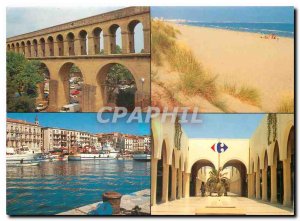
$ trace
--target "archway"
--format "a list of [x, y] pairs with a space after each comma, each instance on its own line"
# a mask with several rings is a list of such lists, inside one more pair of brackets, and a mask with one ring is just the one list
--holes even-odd
[[10, 51], [11, 47], [10, 49], [10, 44], [7, 44], [7, 51]]
[[268, 164], [268, 158], [267, 151], [265, 151], [264, 164], [264, 168], [266, 168], [267, 175], [266, 179], [267, 177], [266, 181], [267, 191], [266, 190], [267, 194], [267, 200], [270, 201], [271, 199], [271, 169], [269, 165]]
[[102, 97], [103, 104], [107, 106], [116, 107], [125, 107], [128, 111], [132, 111], [135, 107], [135, 96], [137, 89], [135, 80], [132, 73], [124, 66], [120, 64], [116, 63], [110, 63], [101, 68], [101, 69], [98, 73], [97, 77], [97, 81], [100, 87], [100, 93]]
[[13, 42], [11, 45], [11, 49], [14, 53], [15, 51], [15, 46]]
[[78, 38], [79, 36], [80, 46], [80, 54], [83, 55], [87, 55], [88, 53], [88, 49], [87, 51], [88, 45], [88, 35], [86, 31], [85, 30], [81, 30], [79, 33], [79, 34]]
[[27, 48], [28, 57], [31, 57], [31, 42], [28, 40], [26, 44]]
[[41, 53], [42, 57], [45, 57], [45, 39], [43, 38], [40, 39], [40, 43]]
[[283, 195], [284, 191], [283, 186], [283, 163], [280, 159], [279, 149], [278, 144], [278, 143], [276, 140], [275, 146], [273, 158], [274, 164], [277, 165], [276, 172], [277, 174], [275, 182], [276, 182], [277, 190], [277, 203], [282, 204], [283, 202]]
[[54, 41], [52, 36], [49, 36], [47, 40], [48, 47], [49, 51], [49, 56], [54, 56]]
[[122, 42], [121, 29], [119, 25], [115, 24], [114, 24], [109, 28], [110, 36], [110, 53], [113, 54], [121, 54], [122, 52]]
[[56, 38], [57, 44], [58, 54], [57, 52], [58, 56], [63, 56], [64, 54], [64, 40], [62, 35], [60, 33]]
[[38, 57], [38, 43], [36, 39], [34, 39], [33, 42], [34, 56], [34, 57]]
[[294, 194], [295, 186], [294, 188], [295, 180], [295, 142], [294, 125], [290, 130], [288, 138], [287, 149], [287, 157], [290, 161], [290, 196], [290, 200], [293, 206], [294, 204]]
[[144, 38], [143, 27], [142, 23], [138, 20], [133, 20], [128, 24], [129, 40], [129, 47], [130, 53], [142, 53], [144, 50]]
[[234, 159], [229, 161], [224, 164], [223, 169], [227, 168], [228, 167], [232, 167], [237, 169], [238, 173], [238, 174], [235, 175], [240, 178], [235, 181], [237, 182], [234, 187], [233, 186], [230, 186], [230, 192], [232, 192], [244, 197], [247, 197], [248, 193], [248, 189], [247, 174], [247, 169], [244, 163], [239, 160]]
[[104, 43], [103, 32], [101, 28], [98, 27], [94, 29], [93, 32], [94, 49], [94, 53], [97, 55], [98, 54], [104, 54]]
[[19, 53], [20, 47], [20, 45], [17, 41], [16, 46], [16, 52]]
[[[202, 182], [206, 183], [208, 177], [206, 177], [206, 168], [209, 167], [213, 169], [215, 169], [215, 168], [214, 164], [210, 161], [205, 159], [201, 159], [201, 160], [196, 161], [193, 165], [191, 169], [190, 189], [190, 191], [189, 196], [198, 196], [200, 192], [200, 187]], [[202, 180], [200, 176], [199, 178], [199, 171], [205, 176], [205, 180]], [[202, 169], [203, 168], [205, 169]]]
[[68, 55], [71, 56], [75, 55], [74, 42], [75, 38], [73, 33], [71, 32], [70, 31], [67, 35], [68, 49]]
[[21, 50], [23, 55], [25, 55], [25, 42], [23, 40], [21, 43]]
[[[39, 94], [37, 99], [36, 100], [36, 111], [40, 112], [43, 111], [47, 110], [47, 109], [49, 105], [49, 100], [50, 82], [50, 72], [47, 66], [43, 63], [41, 63], [40, 69], [42, 74], [45, 80], [38, 85], [39, 90]], [[49, 111], [51, 111], [50, 109]]]
[[161, 157], [158, 161], [157, 166], [157, 184], [156, 199], [156, 203], [161, 203], [163, 198], [163, 181], [164, 169], [166, 169], [167, 168], [163, 166], [167, 164], [167, 153], [166, 144], [164, 140], [163, 142], [161, 152]]
[[59, 87], [61, 88], [63, 92], [60, 96], [64, 97], [64, 104], [62, 105], [71, 104], [75, 104], [75, 103], [79, 104], [81, 110], [82, 108], [82, 103], [83, 93], [82, 89], [84, 81], [83, 75], [80, 69], [74, 63], [70, 62], [68, 62], [63, 65], [60, 69], [59, 74], [60, 78], [60, 82], [63, 84]]

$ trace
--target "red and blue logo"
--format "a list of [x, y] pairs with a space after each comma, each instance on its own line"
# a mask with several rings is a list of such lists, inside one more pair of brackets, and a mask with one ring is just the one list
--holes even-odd
[[228, 148], [228, 147], [225, 143], [219, 142], [217, 143], [216, 143], [210, 148], [214, 151], [220, 153], [225, 152]]

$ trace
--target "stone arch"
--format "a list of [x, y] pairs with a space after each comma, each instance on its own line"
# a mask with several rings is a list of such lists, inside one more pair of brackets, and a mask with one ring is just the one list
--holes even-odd
[[75, 54], [75, 46], [74, 48], [75, 37], [73, 33], [71, 32], [68, 33], [66, 39], [67, 37], [68, 51], [68, 55], [70, 56], [74, 56]]
[[7, 44], [7, 51], [10, 51], [11, 47], [10, 48], [10, 44]]
[[48, 48], [49, 52], [49, 56], [54, 56], [54, 40], [52, 36], [49, 36], [47, 39]]
[[[143, 25], [141, 21], [139, 20], [132, 20], [128, 25], [129, 45], [129, 49], [130, 53], [141, 53], [144, 49], [144, 38]], [[137, 48], [137, 45], [139, 42], [142, 46], [142, 47], [138, 52]], [[138, 33], [136, 32], [141, 32], [141, 36], [138, 36]], [[139, 37], [139, 39], [137, 38]]]
[[210, 167], [213, 169], [215, 169], [215, 166], [210, 160], [206, 159], [198, 159], [197, 161], [192, 164], [190, 178], [191, 176], [190, 183], [190, 191], [189, 195], [192, 196], [197, 196], [197, 194], [200, 188], [200, 183], [198, 179], [198, 173], [201, 168]]
[[273, 153], [273, 166], [275, 166], [276, 170], [276, 175], [274, 179], [272, 178], [273, 181], [276, 182], [277, 198], [277, 202], [281, 204], [283, 203], [283, 178], [283, 163], [280, 159], [280, 151], [278, 143], [278, 141], [276, 140]]
[[104, 52], [104, 45], [103, 30], [99, 27], [95, 27], [97, 28], [94, 28], [92, 32], [93, 34], [94, 54], [103, 54]]
[[21, 43], [21, 50], [23, 55], [25, 55], [26, 52], [25, 51], [26, 45], [25, 47], [25, 43], [23, 40]]
[[86, 30], [81, 30], [78, 35], [79, 40], [80, 44], [80, 55], [87, 55], [88, 53], [88, 45], [87, 47], [88, 43], [88, 34]]
[[13, 42], [11, 45], [11, 49], [14, 53], [15, 51], [15, 44]]
[[[58, 88], [59, 92], [58, 93], [60, 96], [59, 108], [63, 107], [62, 106], [70, 103], [74, 103], [71, 98], [75, 98], [72, 95], [73, 87], [71, 90], [70, 85], [70, 81], [71, 75], [72, 74], [77, 73], [78, 77], [82, 79], [83, 82], [85, 82], [85, 77], [81, 70], [84, 70], [81, 68], [76, 63], [70, 62], [66, 62], [60, 67], [59, 72], [59, 84]], [[84, 96], [82, 92], [76, 96], [78, 102], [75, 102], [80, 104], [82, 109], [82, 103], [81, 98]], [[72, 68], [76, 69], [79, 68], [73, 73], [71, 73], [72, 69]], [[77, 68], [73, 68], [76, 66]]]
[[58, 34], [56, 38], [57, 50], [57, 55], [60, 56], [64, 56], [64, 39], [62, 34]]
[[34, 57], [38, 57], [38, 43], [37, 39], [33, 39], [33, 43]]
[[[228, 161], [223, 165], [223, 169], [224, 169], [228, 167], [233, 167], [237, 169], [239, 173], [240, 177], [239, 183], [236, 186], [237, 190], [236, 188], [235, 193], [237, 193], [241, 195], [242, 196], [246, 197], [248, 194], [248, 190], [247, 173], [247, 168], [245, 164], [240, 160], [236, 159], [233, 159]], [[232, 192], [234, 192], [233, 190]], [[254, 166], [254, 163], [253, 164]]]
[[46, 53], [45, 55], [46, 44], [45, 40], [43, 37], [39, 39], [41, 40], [39, 41], [40, 45], [41, 53], [40, 53], [42, 57], [45, 57]]
[[123, 44], [122, 46], [122, 41], [121, 32], [122, 32], [121, 28], [118, 24], [114, 24], [109, 27], [110, 44], [110, 50], [109, 50], [111, 54], [117, 54], [121, 52], [117, 51], [117, 38], [120, 38], [120, 44], [119, 46], [122, 51]]
[[[135, 108], [135, 100], [136, 100], [135, 96], [137, 88], [137, 83], [133, 72], [126, 66], [120, 63], [108, 63], [102, 67], [98, 72], [96, 79], [99, 86], [98, 93], [100, 97], [103, 104], [104, 105], [115, 107], [115, 106], [124, 107], [131, 111]], [[113, 70], [120, 73], [119, 77], [112, 78], [112, 74], [111, 74]], [[127, 73], [123, 76], [124, 71]]]
[[28, 57], [31, 57], [32, 56], [31, 51], [31, 43], [29, 39], [26, 43], [26, 44], [27, 49]]
[[16, 44], [16, 52], [19, 53], [20, 51], [20, 45], [18, 41]]

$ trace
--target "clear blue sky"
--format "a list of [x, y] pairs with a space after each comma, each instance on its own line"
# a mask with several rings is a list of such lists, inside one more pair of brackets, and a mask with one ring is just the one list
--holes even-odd
[[[9, 7], [6, 11], [6, 37], [9, 37], [30, 32], [49, 27], [64, 23], [99, 14], [115, 10], [122, 8], [122, 7], [80, 7], [75, 8], [67, 7], [60, 8], [42, 7]], [[143, 28], [141, 24], [138, 24], [135, 30], [135, 48], [137, 52], [140, 52], [143, 47], [143, 34], [142, 30]], [[116, 38], [117, 44], [120, 45], [121, 39], [121, 33], [118, 29]]]
[[168, 19], [181, 19], [197, 21], [206, 22], [273, 22], [294, 23], [294, 7], [151, 7], [151, 17], [162, 17]]
[[[139, 122], [126, 123], [127, 118], [122, 118], [116, 123], [99, 123], [97, 120], [97, 113], [8, 113], [7, 116], [9, 118], [24, 120], [30, 122], [34, 122], [35, 116], [38, 115], [40, 125], [46, 127], [57, 127], [67, 129], [72, 129], [85, 131], [93, 133], [102, 133], [117, 132], [129, 134], [142, 135], [150, 135], [150, 123], [137, 123]], [[112, 113], [104, 113], [103, 119], [111, 119]]]
[[202, 120], [202, 123], [195, 124], [187, 123], [181, 125], [189, 138], [250, 138], [259, 124], [265, 114], [201, 114], [196, 118]]

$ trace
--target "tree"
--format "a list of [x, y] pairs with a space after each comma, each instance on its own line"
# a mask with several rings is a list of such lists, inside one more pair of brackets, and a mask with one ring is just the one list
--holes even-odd
[[210, 193], [210, 196], [213, 192], [217, 192], [219, 197], [220, 196], [224, 194], [223, 193], [226, 195], [229, 188], [229, 180], [226, 176], [227, 173], [222, 173], [222, 169], [221, 168], [217, 170], [215, 169], [209, 172], [209, 177], [206, 184], [207, 186], [207, 188]]
[[43, 82], [44, 79], [43, 74], [43, 68], [41, 68], [41, 63], [38, 61], [30, 61], [25, 58], [22, 54], [11, 52], [7, 52], [6, 62], [7, 82], [7, 111], [12, 112], [33, 112], [35, 108], [35, 100], [38, 95], [38, 89], [37, 84]]

